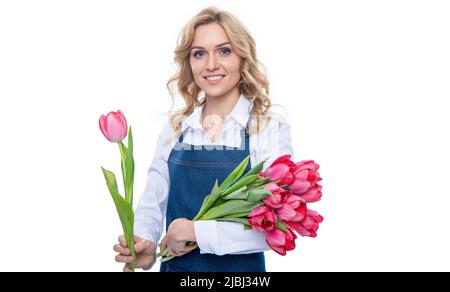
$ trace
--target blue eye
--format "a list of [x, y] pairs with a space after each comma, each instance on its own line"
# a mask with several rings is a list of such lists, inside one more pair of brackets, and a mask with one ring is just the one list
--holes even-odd
[[227, 48], [221, 48], [220, 51], [221, 54], [227, 55], [231, 53], [231, 49]]
[[202, 57], [204, 54], [204, 52], [200, 50], [196, 51], [193, 53], [193, 55], [194, 57], [199, 58], [197, 57]]

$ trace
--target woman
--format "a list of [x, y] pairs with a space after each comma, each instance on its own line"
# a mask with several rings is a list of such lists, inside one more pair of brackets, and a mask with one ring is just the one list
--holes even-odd
[[[251, 152], [251, 158], [248, 168], [267, 158], [266, 166], [270, 165], [270, 161], [283, 154], [292, 154], [289, 124], [279, 115], [274, 114], [268, 94], [270, 87], [257, 59], [254, 40], [238, 19], [229, 13], [215, 8], [206, 8], [189, 21], [181, 33], [175, 53], [175, 61], [178, 65], [178, 70], [168, 83], [169, 92], [175, 83], [187, 106], [171, 115], [170, 120], [159, 136], [157, 148], [148, 173], [147, 185], [135, 213], [135, 224], [137, 264], [139, 268], [149, 269], [155, 262], [156, 245], [162, 233], [163, 221], [166, 217], [166, 234], [161, 243], [161, 250], [168, 248], [170, 254], [177, 257], [161, 265], [160, 271], [265, 271], [264, 251], [269, 249], [263, 234], [254, 230], [244, 230], [240, 223], [211, 221], [192, 221], [216, 179], [221, 181]], [[116, 261], [126, 263], [123, 271], [129, 271], [129, 264], [132, 259], [122, 235], [113, 249], [118, 253]], [[195, 246], [186, 246], [187, 241], [197, 242]]]

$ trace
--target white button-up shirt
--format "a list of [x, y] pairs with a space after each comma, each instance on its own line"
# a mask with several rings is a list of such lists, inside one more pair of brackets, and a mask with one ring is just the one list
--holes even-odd
[[[167, 122], [159, 136], [153, 159], [147, 173], [147, 181], [145, 190], [138, 203], [135, 213], [135, 235], [139, 236], [157, 243], [164, 230], [163, 226], [166, 214], [170, 182], [168, 166], [168, 159], [171, 151], [178, 139], [171, 139], [175, 134]], [[264, 233], [253, 230], [244, 230], [242, 223], [208, 220], [208, 221], [194, 221], [195, 236], [201, 253], [209, 253], [218, 255], [251, 253], [264, 251], [269, 249], [265, 239]], [[183, 142], [192, 145], [222, 145], [230, 147], [240, 147], [242, 141], [241, 132], [246, 127], [253, 104], [245, 97], [241, 95], [233, 110], [224, 121], [220, 135], [214, 142], [210, 141], [200, 122], [203, 107], [199, 107], [182, 122], [182, 131], [186, 130], [184, 134]], [[290, 127], [284, 115], [272, 107], [268, 112], [270, 119], [267, 125], [258, 133], [250, 131], [249, 144], [251, 156], [250, 161], [252, 167], [261, 161], [267, 159], [264, 165], [264, 170], [280, 155], [289, 154], [293, 155], [291, 142]], [[255, 119], [251, 118], [251, 124]]]

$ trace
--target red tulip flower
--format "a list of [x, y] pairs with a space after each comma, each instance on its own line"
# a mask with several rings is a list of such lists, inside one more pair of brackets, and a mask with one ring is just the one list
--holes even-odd
[[263, 232], [270, 231], [274, 229], [278, 219], [276, 215], [273, 210], [265, 206], [259, 206], [261, 207], [257, 207], [251, 211], [247, 216], [251, 217], [248, 221], [250, 225], [251, 225], [253, 229]]
[[307, 203], [311, 203], [316, 202], [320, 200], [322, 196], [322, 191], [321, 193], [322, 187], [322, 186], [318, 184], [316, 184], [306, 192], [298, 196], [301, 198], [301, 201]]
[[266, 241], [271, 248], [272, 249], [276, 252], [281, 255], [286, 255], [286, 251], [293, 250], [295, 247], [295, 240], [297, 237], [290, 229], [286, 232], [285, 232], [279, 229], [272, 229], [274, 230], [268, 232], [266, 235]]
[[286, 193], [286, 191], [274, 183], [270, 184], [263, 189], [268, 190], [272, 193], [272, 195], [265, 197], [263, 200], [266, 206], [269, 206], [270, 208], [277, 209], [282, 207], [282, 202], [284, 198], [284, 193]]
[[317, 183], [321, 178], [317, 170], [319, 169], [319, 165], [312, 160], [306, 160], [300, 162], [296, 164], [296, 168], [293, 174], [295, 178], [293, 183], [289, 185], [289, 190], [296, 194], [303, 194]]
[[282, 221], [287, 221], [300, 222], [304, 220], [307, 215], [307, 209], [306, 204], [298, 202], [299, 204], [292, 205], [290, 204], [283, 204], [283, 207], [277, 210], [277, 214]]
[[294, 177], [293, 172], [295, 171], [296, 167], [295, 163], [290, 160], [291, 155], [283, 155], [277, 159], [266, 169], [265, 174], [272, 182], [279, 181], [278, 185], [283, 185], [290, 184], [294, 182]]
[[297, 232], [302, 236], [312, 237], [316, 237], [317, 235], [317, 231], [319, 227], [319, 225], [323, 220], [323, 218], [317, 211], [307, 209], [307, 214], [305, 218], [302, 222], [284, 221], [282, 222], [286, 225]]

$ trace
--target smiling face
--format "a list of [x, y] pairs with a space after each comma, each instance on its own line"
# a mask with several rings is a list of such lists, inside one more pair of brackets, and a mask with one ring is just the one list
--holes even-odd
[[218, 24], [213, 22], [208, 24], [201, 25], [196, 28], [193, 43], [191, 48], [189, 60], [193, 76], [196, 83], [201, 89], [205, 91], [207, 97], [212, 97], [217, 98], [226, 97], [235, 94], [239, 94], [239, 90], [238, 86], [240, 78], [240, 73], [241, 59], [237, 54], [233, 52], [229, 39], [224, 29]]

